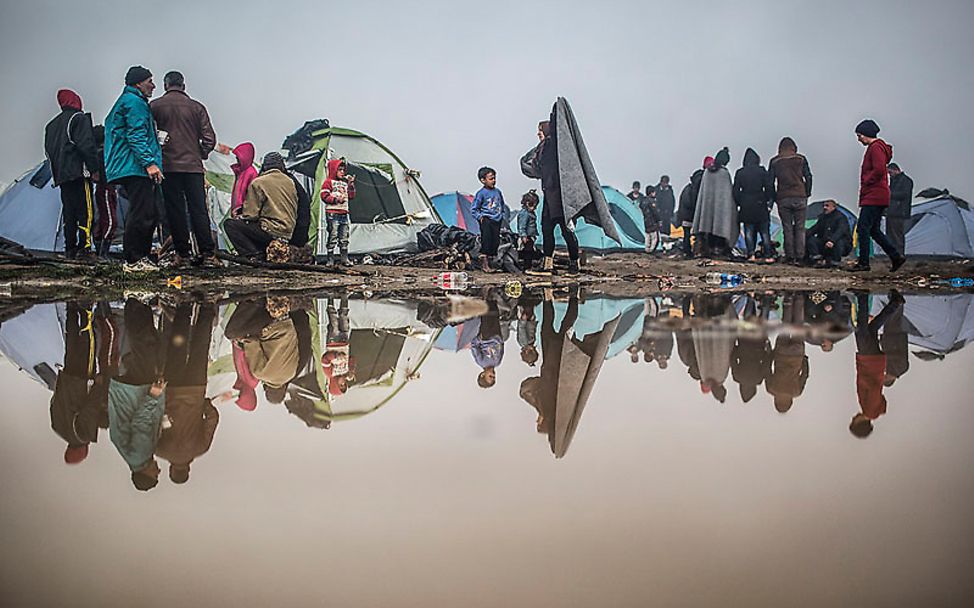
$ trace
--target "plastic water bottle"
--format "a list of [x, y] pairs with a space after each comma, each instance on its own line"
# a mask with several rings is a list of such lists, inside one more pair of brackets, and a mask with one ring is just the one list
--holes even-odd
[[710, 272], [705, 275], [705, 283], [712, 285], [718, 285], [722, 287], [732, 287], [740, 285], [744, 283], [744, 280], [742, 276], [738, 274], [728, 273]]
[[961, 288], [970, 287], [974, 287], [974, 278], [964, 277], [954, 277], [949, 280], [950, 287]]
[[465, 272], [460, 272], [446, 271], [434, 277], [434, 283], [443, 290], [462, 290], [467, 288], [468, 284], [468, 274]]

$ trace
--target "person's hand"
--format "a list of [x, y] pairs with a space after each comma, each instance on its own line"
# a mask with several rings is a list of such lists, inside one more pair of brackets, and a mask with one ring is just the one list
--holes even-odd
[[96, 182], [100, 181], [100, 175], [98, 172], [95, 172], [91, 173], [90, 177], [92, 181]]
[[834, 247], [834, 243], [830, 241], [829, 241], [825, 243], [825, 247], [829, 249], [833, 248]]
[[155, 398], [160, 396], [166, 387], [168, 383], [163, 379], [157, 379], [152, 385], [149, 391], [150, 396]]
[[161, 184], [163, 180], [163, 173], [157, 165], [153, 164], [148, 166], [146, 170], [148, 176], [153, 182], [157, 184]]
[[347, 175], [346, 179], [347, 183], [351, 184], [355, 182], [357, 180], [356, 179], [355, 175]]

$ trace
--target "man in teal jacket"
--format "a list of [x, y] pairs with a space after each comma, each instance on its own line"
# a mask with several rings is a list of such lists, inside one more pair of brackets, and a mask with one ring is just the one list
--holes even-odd
[[148, 102], [155, 88], [150, 71], [141, 66], [132, 66], [125, 76], [125, 87], [105, 121], [105, 171], [108, 182], [123, 185], [130, 204], [123, 237], [126, 271], [150, 271], [158, 269], [148, 258], [151, 248], [152, 235], [159, 220], [155, 199], [162, 180], [162, 152], [154, 121]]

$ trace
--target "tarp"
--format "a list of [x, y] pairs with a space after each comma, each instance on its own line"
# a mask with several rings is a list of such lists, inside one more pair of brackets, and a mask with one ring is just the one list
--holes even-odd
[[974, 213], [965, 204], [961, 205], [952, 197], [948, 195], [934, 199], [916, 202], [912, 206], [912, 215], [905, 238], [907, 255], [924, 255], [967, 258], [974, 257]]

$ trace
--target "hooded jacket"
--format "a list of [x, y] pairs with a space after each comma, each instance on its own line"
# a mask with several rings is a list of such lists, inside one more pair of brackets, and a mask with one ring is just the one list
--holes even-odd
[[238, 161], [230, 166], [235, 176], [235, 179], [231, 195], [231, 212], [242, 210], [248, 187], [258, 175], [258, 171], [254, 165], [255, 149], [252, 143], [244, 142], [235, 147], [232, 152]]
[[169, 138], [163, 149], [163, 167], [164, 172], [204, 173], [203, 162], [216, 145], [216, 137], [206, 108], [199, 102], [191, 98], [183, 90], [169, 90], [160, 98], [149, 103], [151, 112], [159, 129], [169, 132]]
[[[659, 183], [656, 187], [656, 207], [661, 220], [666, 222], [670, 221], [676, 208], [676, 204], [674, 192], [672, 186], [668, 184], [665, 186]], [[664, 226], [664, 230], [668, 230], [668, 226]]]
[[287, 240], [291, 239], [296, 223], [298, 200], [296, 188], [291, 177], [277, 169], [271, 169], [255, 178], [248, 189], [243, 209], [243, 219], [258, 220], [261, 229], [276, 238]]
[[102, 163], [97, 152], [97, 147], [95, 143], [91, 115], [82, 111], [80, 98], [68, 102], [72, 104], [63, 106], [62, 111], [49, 122], [45, 129], [45, 154], [50, 161], [54, 184], [58, 186], [67, 182], [83, 178], [85, 166], [91, 173], [101, 171]]
[[161, 432], [155, 451], [156, 455], [165, 459], [175, 465], [187, 465], [210, 449], [219, 420], [219, 413], [209, 400], [204, 397], [205, 386], [196, 386], [168, 388], [165, 412], [171, 421], [171, 426]]
[[735, 174], [733, 188], [733, 197], [739, 211], [739, 221], [746, 224], [762, 224], [770, 221], [770, 211], [768, 203], [771, 197], [768, 191], [768, 172], [760, 163], [760, 157], [753, 149], [748, 148], [745, 153], [742, 166]]
[[911, 217], [912, 213], [912, 204], [914, 184], [913, 180], [903, 172], [902, 172], [890, 178], [890, 205], [887, 216], [892, 218], [907, 219]]
[[126, 86], [105, 121], [105, 149], [104, 158], [106, 178], [110, 183], [126, 177], [148, 177], [147, 168], [152, 165], [162, 168], [162, 151], [157, 139], [155, 122], [146, 99], [138, 89], [132, 86]]
[[703, 169], [697, 169], [691, 176], [690, 181], [681, 192], [679, 201], [678, 214], [678, 222], [692, 222], [695, 212], [696, 203], [699, 192], [700, 184], [704, 173]]
[[811, 196], [813, 177], [807, 159], [797, 152], [797, 147], [793, 149], [780, 147], [778, 153], [769, 163], [768, 169], [769, 179], [769, 193], [772, 201], [779, 201], [786, 198], [807, 198]]
[[893, 147], [882, 139], [877, 138], [867, 146], [861, 168], [859, 206], [873, 206], [888, 207], [890, 203], [890, 190], [887, 166], [893, 157]]
[[338, 179], [338, 171], [345, 159], [337, 158], [327, 161], [327, 178], [323, 180], [320, 192], [320, 199], [325, 205], [325, 213], [347, 215], [349, 211], [349, 201], [354, 198], [356, 194], [354, 182], [348, 182], [347, 177], [343, 179]]

